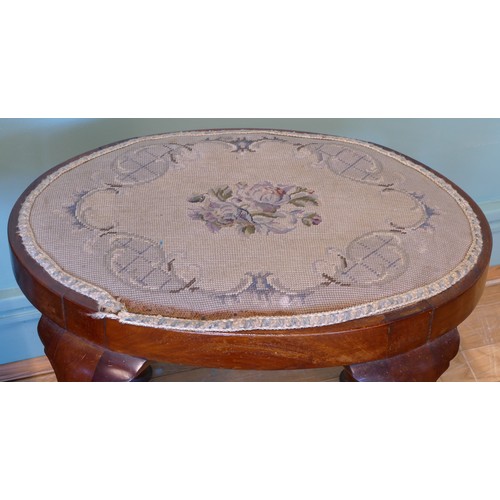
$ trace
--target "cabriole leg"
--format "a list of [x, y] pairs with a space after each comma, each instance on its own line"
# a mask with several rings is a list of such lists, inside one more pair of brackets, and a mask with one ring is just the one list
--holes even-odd
[[38, 333], [45, 348], [45, 352], [53, 368], [58, 381], [100, 381], [104, 382], [119, 381], [146, 381], [150, 379], [152, 371], [146, 360], [110, 351], [102, 347], [85, 340], [60, 327], [43, 315], [38, 324]]
[[450, 362], [457, 354], [460, 341], [457, 328], [418, 348], [403, 354], [389, 358], [370, 362], [345, 366], [340, 376], [340, 381], [372, 381], [376, 382], [391, 381], [414, 381], [419, 382], [436, 381], [446, 370], [449, 366]]

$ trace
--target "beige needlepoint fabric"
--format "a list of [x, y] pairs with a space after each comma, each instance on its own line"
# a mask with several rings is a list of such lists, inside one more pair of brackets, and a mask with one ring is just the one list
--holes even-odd
[[103, 314], [131, 323], [178, 330], [217, 331], [300, 328], [332, 324], [388, 311], [433, 296], [453, 285], [469, 272], [477, 260], [482, 244], [479, 223], [469, 204], [446, 182], [424, 168], [395, 153], [361, 141], [322, 135], [266, 130], [221, 130], [167, 134], [130, 140], [82, 157], [47, 176], [29, 195], [23, 206], [18, 226], [26, 249], [56, 280], [98, 302]]

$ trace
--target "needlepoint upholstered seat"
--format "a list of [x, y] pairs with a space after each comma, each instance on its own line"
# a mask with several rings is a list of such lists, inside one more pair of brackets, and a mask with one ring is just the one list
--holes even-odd
[[316, 134], [268, 130], [216, 130], [173, 133], [132, 139], [98, 149], [55, 167], [29, 187], [11, 213], [10, 238], [16, 275], [22, 289], [43, 315], [38, 330], [59, 380], [127, 380], [145, 377], [149, 360], [215, 367], [269, 369], [304, 368], [345, 365], [344, 380], [437, 380], [457, 351], [459, 338], [455, 327], [471, 312], [482, 291], [491, 247], [489, 228], [478, 206], [454, 184], [416, 161], [383, 147], [357, 140]]

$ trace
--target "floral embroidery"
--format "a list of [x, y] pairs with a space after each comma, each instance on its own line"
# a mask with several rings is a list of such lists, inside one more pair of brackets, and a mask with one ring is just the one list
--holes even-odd
[[191, 203], [199, 205], [189, 211], [189, 216], [193, 219], [203, 221], [211, 232], [215, 233], [226, 227], [235, 227], [244, 234], [249, 235], [256, 233], [286, 233], [296, 228], [299, 221], [306, 226], [316, 226], [323, 221], [318, 213], [309, 211], [308, 207], [320, 205], [313, 190], [293, 185], [275, 185], [268, 181], [264, 181], [253, 185], [241, 182], [232, 187], [226, 186], [215, 188], [206, 193], [194, 195], [187, 200]]

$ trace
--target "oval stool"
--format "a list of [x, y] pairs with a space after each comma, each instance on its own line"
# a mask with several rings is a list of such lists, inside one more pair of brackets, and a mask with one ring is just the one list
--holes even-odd
[[171, 133], [125, 140], [84, 154], [55, 167], [31, 184], [14, 206], [8, 226], [14, 271], [21, 290], [42, 314], [38, 332], [59, 381], [123, 381], [146, 380], [151, 376], [150, 360], [215, 368], [270, 370], [344, 366], [342, 381], [436, 381], [447, 368], [460, 347], [457, 326], [472, 312], [483, 290], [491, 251], [491, 233], [485, 217], [470, 197], [446, 178], [414, 160], [382, 146], [347, 138], [282, 130], [232, 129]]

